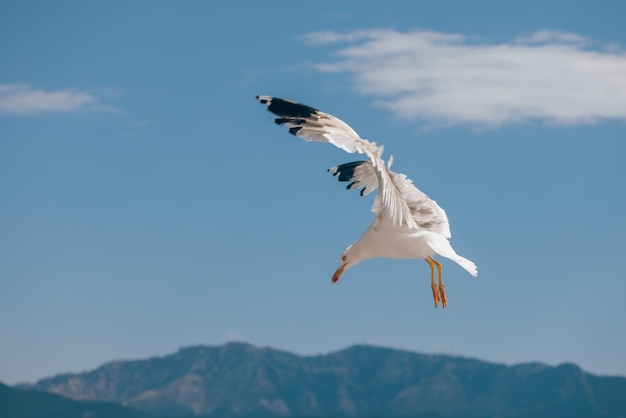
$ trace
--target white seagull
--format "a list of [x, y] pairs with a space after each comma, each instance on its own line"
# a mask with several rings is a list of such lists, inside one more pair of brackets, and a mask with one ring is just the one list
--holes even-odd
[[[441, 302], [444, 309], [448, 304], [442, 277], [442, 265], [432, 257], [438, 254], [457, 263], [473, 276], [477, 276], [477, 268], [473, 262], [457, 254], [448, 241], [451, 236], [449, 224], [445, 211], [433, 200], [414, 186], [412, 181], [402, 174], [391, 171], [393, 155], [385, 166], [382, 156], [384, 147], [363, 139], [348, 125], [336, 117], [311, 107], [289, 100], [268, 96], [257, 96], [256, 99], [267, 106], [269, 111], [277, 115], [275, 123], [279, 125], [288, 125], [290, 133], [307, 141], [328, 142], [350, 153], [365, 154], [369, 161], [355, 161], [328, 169], [341, 181], [349, 181], [348, 189], [358, 188], [362, 196], [378, 190], [372, 209], [376, 217], [359, 239], [345, 249], [340, 258], [339, 265], [331, 280], [334, 284], [346, 270], [367, 259], [378, 257], [402, 259], [423, 259], [429, 264], [431, 271], [431, 285], [435, 307]], [[438, 271], [438, 283], [435, 282], [435, 266]]]

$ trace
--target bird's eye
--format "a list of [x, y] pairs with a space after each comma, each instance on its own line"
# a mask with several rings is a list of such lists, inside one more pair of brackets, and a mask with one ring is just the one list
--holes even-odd
[[346, 257], [347, 259], [346, 255], [343, 255], [341, 258], [342, 261], [346, 261]]

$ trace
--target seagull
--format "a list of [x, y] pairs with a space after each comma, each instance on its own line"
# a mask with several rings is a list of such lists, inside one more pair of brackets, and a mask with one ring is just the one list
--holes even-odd
[[[275, 124], [288, 126], [290, 133], [307, 141], [328, 142], [349, 153], [364, 154], [368, 160], [346, 163], [327, 169], [342, 182], [350, 182], [346, 189], [359, 189], [362, 197], [378, 189], [372, 208], [375, 218], [360, 238], [346, 248], [340, 257], [338, 268], [331, 278], [335, 284], [346, 270], [367, 259], [378, 257], [400, 259], [425, 259], [431, 271], [431, 286], [435, 307], [441, 302], [444, 309], [448, 302], [442, 277], [442, 265], [432, 257], [438, 255], [454, 261], [473, 276], [477, 277], [477, 268], [473, 262], [457, 254], [449, 242], [451, 236], [449, 224], [445, 211], [433, 200], [414, 186], [413, 182], [406, 175], [392, 171], [393, 156], [385, 163], [382, 158], [384, 147], [360, 137], [348, 124], [329, 114], [309, 106], [290, 100], [260, 95], [255, 98], [262, 104], [267, 105], [268, 110], [278, 116], [275, 120]], [[435, 282], [435, 268], [438, 273], [438, 283]]]

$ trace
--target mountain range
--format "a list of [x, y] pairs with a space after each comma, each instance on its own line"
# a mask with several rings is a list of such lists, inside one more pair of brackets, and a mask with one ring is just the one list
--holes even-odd
[[59, 395], [42, 391], [17, 389], [0, 383], [0, 418], [127, 418], [160, 418], [155, 415], [110, 403], [75, 401]]
[[239, 417], [330, 417], [399, 416], [420, 418], [469, 417], [583, 417], [626, 418], [626, 378], [597, 376], [585, 372], [572, 363], [553, 367], [538, 363], [509, 366], [472, 359], [443, 355], [429, 355], [379, 347], [360, 345], [324, 355], [302, 356], [269, 348], [261, 348], [242, 343], [229, 343], [222, 346], [198, 346], [183, 348], [174, 354], [142, 360], [112, 362], [86, 373], [64, 374], [41, 380], [31, 385], [20, 385], [21, 389], [44, 391], [82, 401], [113, 403], [156, 415], [200, 415], [212, 418]]

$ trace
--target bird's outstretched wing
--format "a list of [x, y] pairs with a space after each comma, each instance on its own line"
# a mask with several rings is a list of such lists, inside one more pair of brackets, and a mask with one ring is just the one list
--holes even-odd
[[[451, 237], [449, 222], [445, 212], [438, 204], [424, 193], [414, 186], [413, 181], [403, 174], [393, 172], [388, 165], [387, 170], [395, 186], [401, 191], [410, 210], [414, 221], [419, 227], [439, 234], [447, 238]], [[378, 182], [374, 168], [369, 161], [356, 161], [329, 168], [328, 171], [337, 176], [339, 181], [348, 182], [347, 189], [359, 189], [362, 196], [366, 195], [377, 189]], [[379, 202], [376, 200], [372, 209], [376, 213]]]
[[375, 203], [377, 216], [389, 219], [395, 225], [405, 225], [411, 228], [417, 227], [401, 190], [397, 188], [389, 174], [382, 158], [384, 147], [363, 139], [348, 125], [336, 117], [311, 107], [289, 100], [266, 96], [256, 96], [260, 102], [267, 105], [269, 111], [277, 115], [275, 122], [280, 125], [288, 125], [290, 133], [307, 141], [328, 142], [350, 153], [358, 152], [367, 156], [378, 180], [379, 192], [376, 199], [379, 203]]
[[429, 221], [419, 218], [426, 215], [432, 220], [433, 215], [440, 218], [439, 229], [449, 235], [448, 222], [444, 211], [424, 194], [414, 187], [411, 181], [403, 175], [392, 172], [382, 159], [384, 147], [363, 139], [346, 123], [331, 115], [314, 108], [289, 100], [266, 96], [256, 96], [260, 102], [268, 106], [268, 110], [278, 116], [274, 122], [280, 125], [288, 125], [290, 133], [307, 141], [328, 142], [348, 152], [365, 154], [370, 161], [350, 163], [346, 165], [335, 167], [336, 171], [351, 172], [349, 178], [355, 183], [349, 187], [363, 187], [361, 193], [366, 195], [378, 187], [379, 191], [372, 208], [378, 217], [390, 219], [394, 225], [405, 225], [411, 228], [418, 228], [421, 224], [431, 228]]

